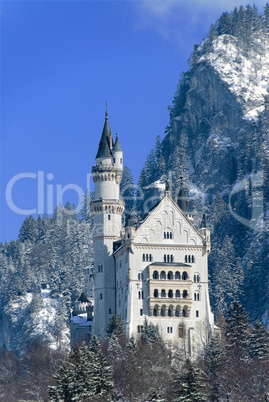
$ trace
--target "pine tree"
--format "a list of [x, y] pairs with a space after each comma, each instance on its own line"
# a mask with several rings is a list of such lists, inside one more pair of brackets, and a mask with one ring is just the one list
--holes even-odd
[[160, 340], [161, 338], [158, 326], [156, 326], [150, 322], [149, 324], [146, 318], [145, 319], [143, 323], [143, 327], [141, 335], [141, 340], [146, 343], [153, 343]]
[[31, 214], [30, 216], [25, 219], [20, 230], [19, 235], [19, 240], [23, 242], [28, 241], [32, 243], [34, 243], [36, 239], [37, 233], [37, 226], [36, 221]]
[[51, 400], [57, 402], [63, 401], [67, 402], [72, 401], [94, 400], [95, 395], [105, 397], [107, 401], [111, 401], [111, 394], [113, 390], [112, 370], [107, 364], [104, 356], [98, 346], [95, 350], [83, 343], [80, 347], [76, 346], [71, 353], [68, 360], [64, 364], [54, 375], [56, 385], [50, 386], [48, 390]]
[[206, 395], [203, 389], [204, 387], [203, 380], [199, 371], [199, 370], [194, 367], [194, 365], [189, 358], [187, 358], [184, 365], [180, 371], [175, 374], [173, 387], [176, 397], [172, 402], [178, 402], [182, 401], [187, 402], [197, 402], [206, 401]]
[[235, 300], [228, 312], [228, 316], [226, 322], [225, 330], [225, 334], [227, 341], [227, 350], [235, 356], [236, 356], [240, 359], [246, 359], [248, 356], [250, 336], [250, 328], [247, 315], [242, 306]]
[[120, 184], [120, 196], [124, 199], [125, 203], [125, 214], [128, 215], [128, 214], [132, 209], [133, 211], [135, 200], [135, 194], [134, 181], [133, 176], [130, 169], [126, 166], [125, 166], [123, 170], [122, 178]]
[[262, 321], [256, 320], [250, 340], [250, 354], [251, 358], [257, 358], [263, 360], [269, 360], [269, 332], [261, 322]]
[[244, 278], [243, 271], [240, 261], [236, 258], [233, 244], [231, 239], [227, 236], [226, 236], [221, 247], [214, 252], [214, 269], [212, 273], [212, 287], [214, 298], [215, 312], [219, 312], [226, 314], [233, 300], [238, 299], [241, 297]]
[[107, 326], [107, 333], [108, 337], [111, 337], [113, 335], [119, 336], [123, 334], [124, 332], [124, 323], [121, 315], [117, 316], [113, 313], [111, 318]]
[[39, 215], [36, 223], [37, 229], [36, 242], [43, 242], [45, 240], [46, 236], [47, 229], [46, 226], [46, 220]]
[[80, 215], [82, 220], [90, 224], [92, 224], [92, 215], [90, 210], [91, 196], [88, 189], [87, 189], [85, 194], [83, 197], [82, 205], [80, 211]]
[[221, 399], [223, 392], [223, 379], [225, 375], [226, 363], [226, 357], [225, 348], [221, 340], [220, 336], [216, 335], [216, 336], [211, 338], [210, 342], [206, 345], [204, 360], [205, 368], [205, 372], [207, 377], [210, 390], [208, 397], [210, 401], [217, 401]]

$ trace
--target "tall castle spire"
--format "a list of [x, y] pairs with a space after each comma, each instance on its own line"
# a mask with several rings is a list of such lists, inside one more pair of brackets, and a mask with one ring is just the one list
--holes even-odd
[[122, 215], [124, 211], [124, 201], [121, 200], [119, 186], [123, 170], [123, 152], [117, 136], [114, 145], [108, 118], [107, 107], [106, 105], [105, 121], [96, 157], [96, 163], [92, 168], [93, 180], [95, 184], [95, 188], [94, 199], [91, 203], [91, 211], [93, 215], [94, 223], [93, 233], [94, 261], [95, 312], [93, 324], [93, 331], [98, 337], [105, 338], [107, 325], [112, 315], [116, 311], [115, 300], [115, 270], [113, 254], [113, 242], [120, 240], [122, 225]]
[[113, 146], [113, 141], [110, 127], [108, 119], [107, 104], [106, 102], [105, 124], [104, 122], [104, 125], [102, 135], [99, 144], [98, 153], [97, 151], [96, 159], [106, 157], [111, 157], [111, 150]]

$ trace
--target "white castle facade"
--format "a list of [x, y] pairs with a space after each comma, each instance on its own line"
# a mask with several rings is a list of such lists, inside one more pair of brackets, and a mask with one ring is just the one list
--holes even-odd
[[117, 136], [114, 144], [106, 112], [105, 123], [96, 158], [96, 163], [92, 169], [95, 186], [95, 195], [91, 205], [91, 210], [94, 216], [94, 308], [93, 333], [103, 339], [106, 335], [107, 325], [113, 313], [122, 316], [127, 337], [136, 336], [142, 331], [145, 318], [158, 327], [163, 339], [172, 343], [181, 343], [189, 354], [193, 354], [206, 344], [210, 335], [214, 330], [214, 318], [210, 306], [208, 288], [208, 255], [210, 251], [210, 233], [204, 216], [200, 230], [194, 227], [183, 188], [180, 189], [177, 203], [172, 199], [168, 188], [160, 202], [150, 211], [142, 221], [135, 225], [129, 217], [125, 226], [122, 228], [122, 216], [124, 212], [124, 202], [120, 197], [119, 187], [123, 170], [123, 153]]

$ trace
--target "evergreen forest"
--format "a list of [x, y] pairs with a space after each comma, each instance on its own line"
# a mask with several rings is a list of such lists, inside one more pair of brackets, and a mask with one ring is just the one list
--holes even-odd
[[141, 172], [137, 187], [129, 168], [125, 166], [120, 188], [126, 207], [123, 225], [130, 212], [137, 221], [158, 202], [164, 193], [166, 177], [170, 180], [172, 196], [176, 199], [182, 181], [187, 192], [195, 224], [198, 227], [205, 212], [211, 232], [211, 251], [209, 258], [210, 300], [219, 332], [196, 358], [189, 359], [185, 351], [164, 343], [157, 328], [146, 322], [140, 338], [126, 340], [120, 317], [114, 317], [109, 325], [106, 339], [100, 343], [94, 336], [90, 344], [77, 345], [70, 353], [69, 336], [69, 319], [74, 303], [85, 289], [84, 269], [93, 263], [92, 236], [91, 195], [87, 191], [79, 210], [69, 203], [57, 206], [52, 216], [27, 217], [22, 225], [17, 239], [0, 245], [0, 399], [4, 401], [109, 401], [136, 402], [218, 401], [269, 401], [269, 395], [269, 304], [269, 188], [269, 97], [260, 90], [268, 78], [269, 42], [269, 5], [266, 4], [261, 14], [254, 6], [237, 7], [230, 13], [225, 13], [211, 26], [208, 34], [199, 45], [194, 45], [187, 71], [181, 74], [172, 103], [168, 108], [169, 122], [162, 138], [158, 136]]

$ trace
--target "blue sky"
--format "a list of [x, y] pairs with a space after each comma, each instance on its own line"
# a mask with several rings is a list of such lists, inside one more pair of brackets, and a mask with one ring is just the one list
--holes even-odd
[[[187, 62], [194, 44], [199, 44], [206, 35], [211, 24], [225, 11], [230, 11], [243, 2], [228, 0], [178, 0], [58, 1], [10, 1], [0, 2], [1, 28], [1, 223], [0, 241], [17, 239], [19, 229], [26, 216], [32, 211], [49, 213], [56, 205], [58, 188], [58, 199], [78, 203], [79, 195], [87, 186], [87, 174], [91, 172], [104, 122], [105, 104], [107, 100], [110, 125], [114, 136], [117, 131], [124, 152], [124, 163], [131, 169], [136, 183], [146, 158], [152, 148], [157, 135], [163, 136], [169, 117], [167, 106], [171, 104], [181, 72], [187, 70]], [[255, 3], [261, 11], [266, 2], [256, 1]]]

